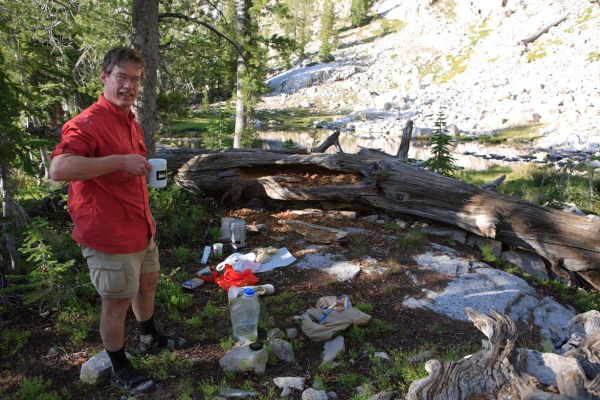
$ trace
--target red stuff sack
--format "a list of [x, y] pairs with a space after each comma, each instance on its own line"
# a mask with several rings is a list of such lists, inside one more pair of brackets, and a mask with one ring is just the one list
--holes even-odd
[[242, 272], [238, 272], [233, 269], [231, 265], [227, 264], [226, 263], [223, 273], [219, 276], [215, 278], [215, 283], [226, 291], [228, 291], [231, 286], [237, 287], [252, 286], [258, 283], [259, 279], [253, 273], [251, 269], [247, 269]]

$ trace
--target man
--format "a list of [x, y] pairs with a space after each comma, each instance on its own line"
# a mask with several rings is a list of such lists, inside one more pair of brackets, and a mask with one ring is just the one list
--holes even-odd
[[97, 102], [64, 125], [61, 141], [53, 152], [50, 173], [53, 180], [69, 181], [68, 209], [75, 226], [71, 237], [80, 244], [88, 265], [92, 282], [102, 300], [100, 323], [100, 335], [113, 367], [112, 384], [134, 394], [150, 391], [154, 386], [154, 381], [132, 367], [125, 354], [124, 345], [124, 331], [126, 315], [130, 305], [140, 326], [140, 351], [145, 352], [162, 348], [181, 348], [186, 344], [184, 339], [159, 334], [154, 324], [154, 300], [159, 268], [158, 251], [154, 241], [155, 223], [150, 211], [146, 177], [149, 171], [142, 129], [135, 120], [131, 108], [138, 96], [143, 75], [144, 61], [136, 50], [123, 47], [109, 51], [104, 58], [100, 77], [105, 87]]

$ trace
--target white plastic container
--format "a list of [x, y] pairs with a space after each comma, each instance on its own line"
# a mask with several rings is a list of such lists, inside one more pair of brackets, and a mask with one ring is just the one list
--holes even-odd
[[247, 227], [245, 221], [241, 219], [236, 219], [231, 221], [229, 225], [232, 245], [234, 249], [237, 249], [246, 247], [246, 241]]
[[167, 183], [167, 160], [160, 158], [155, 158], [153, 159], [149, 159], [148, 162], [150, 165], [150, 172], [148, 178], [148, 186], [155, 188], [162, 188], [166, 187]]
[[258, 337], [258, 331], [257, 327], [260, 313], [260, 306], [258, 296], [253, 288], [245, 288], [242, 296], [240, 296], [231, 301], [231, 319], [233, 330], [233, 335], [239, 345], [244, 345], [256, 342]]

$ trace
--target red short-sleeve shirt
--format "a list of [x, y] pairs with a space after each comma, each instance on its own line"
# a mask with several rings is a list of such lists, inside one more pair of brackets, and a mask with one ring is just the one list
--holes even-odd
[[[68, 209], [74, 224], [72, 237], [76, 242], [102, 252], [122, 254], [140, 251], [146, 248], [150, 237], [155, 235], [155, 223], [149, 208], [149, 198], [145, 176], [134, 176], [124, 172], [114, 172], [91, 179], [69, 182]], [[138, 154], [146, 157], [143, 132], [131, 111], [127, 117], [101, 95], [98, 101], [63, 126], [61, 142], [55, 148], [52, 157], [65, 153], [87, 157], [100, 157], [123, 154]]]

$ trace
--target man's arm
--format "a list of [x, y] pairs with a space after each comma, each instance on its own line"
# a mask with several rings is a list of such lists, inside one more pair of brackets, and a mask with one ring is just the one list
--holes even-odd
[[74, 155], [73, 154], [63, 153], [53, 158], [50, 167], [50, 175], [52, 180], [59, 181], [73, 181], [90, 179], [110, 173], [121, 171], [136, 176], [143, 176], [148, 174], [150, 167], [146, 159], [142, 156], [137, 154], [115, 155], [94, 158]]

